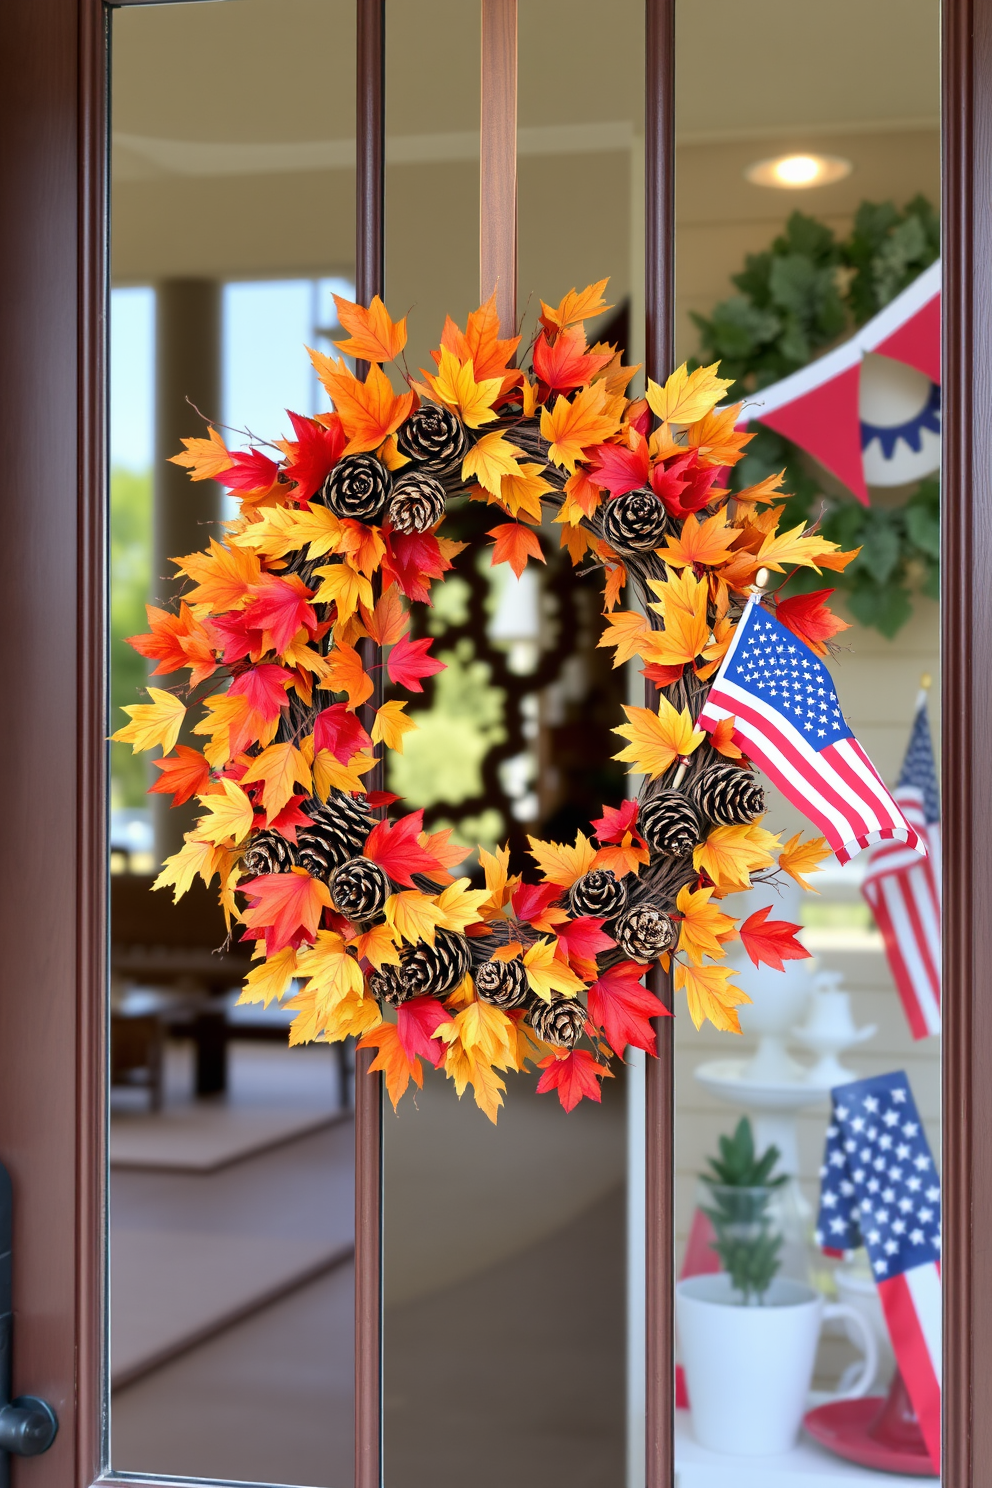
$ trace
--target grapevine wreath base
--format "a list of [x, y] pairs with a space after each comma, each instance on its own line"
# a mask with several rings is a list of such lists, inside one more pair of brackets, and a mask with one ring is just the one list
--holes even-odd
[[[311, 419], [289, 414], [296, 438], [231, 452], [213, 426], [174, 457], [197, 480], [221, 480], [240, 500], [240, 514], [206, 550], [173, 560], [189, 583], [177, 613], [149, 606], [149, 632], [130, 641], [160, 674], [190, 673], [168, 691], [153, 687], [113, 738], [164, 751], [153, 791], [200, 803], [204, 813], [156, 882], [181, 896], [196, 877], [218, 882], [225, 914], [256, 947], [241, 1001], [284, 999], [295, 1012], [289, 1041], [361, 1039], [395, 1103], [427, 1059], [495, 1120], [508, 1070], [539, 1067], [538, 1091], [556, 1088], [564, 1107], [600, 1097], [601, 1082], [628, 1045], [655, 1052], [651, 1019], [666, 1011], [643, 981], [653, 963], [670, 964], [694, 1022], [739, 1032], [736, 1007], [748, 1001], [722, 963], [727, 942], [740, 938], [753, 961], [775, 967], [806, 954], [790, 925], [760, 910], [741, 924], [718, 908], [721, 897], [784, 873], [801, 882], [827, 854], [823, 839], [782, 841], [762, 825], [763, 791], [733, 738], [733, 719], [706, 735], [694, 721], [760, 572], [784, 578], [796, 566], [842, 570], [854, 556], [802, 527], [779, 533], [775, 478], [730, 497], [721, 482], [751, 437], [735, 429], [740, 406], [717, 409], [726, 386], [712, 366], [647, 385], [646, 399], [627, 400], [631, 369], [612, 345], [588, 345], [582, 322], [605, 311], [602, 282], [543, 309], [526, 371], [512, 365], [520, 337], [502, 338], [492, 299], [469, 317], [464, 332], [448, 318], [432, 368], [415, 379], [397, 364], [407, 337], [377, 297], [367, 309], [338, 298], [342, 360], [309, 352], [334, 410]], [[373, 712], [371, 671], [382, 665], [395, 693], [413, 693], [443, 665], [407, 635], [407, 603], [425, 603], [461, 546], [441, 535], [447, 502], [466, 497], [495, 507], [493, 563], [544, 561], [536, 529], [551, 513], [574, 564], [604, 569], [606, 633], [618, 666], [636, 655], [659, 690], [657, 707], [628, 707], [621, 758], [645, 779], [639, 798], [609, 809], [570, 845], [529, 839], [536, 879], [510, 874], [508, 851], [478, 851], [485, 887], [449, 871], [465, 864], [470, 850], [423, 828], [421, 812], [381, 817], [396, 798], [365, 786], [385, 749], [403, 750], [406, 698], [393, 695]], [[777, 603], [776, 616], [820, 654], [842, 625], [817, 592]], [[187, 714], [203, 750], [176, 743]], [[344, 357], [369, 365], [361, 380]]]

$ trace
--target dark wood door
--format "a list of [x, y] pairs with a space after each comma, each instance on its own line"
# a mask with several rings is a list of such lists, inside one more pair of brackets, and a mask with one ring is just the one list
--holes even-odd
[[[106, 974], [105, 584], [106, 12], [98, 0], [8, 0], [0, 10], [0, 408], [4, 578], [0, 585], [3, 823], [0, 881], [0, 1152], [14, 1183], [14, 1391], [43, 1394], [57, 1409], [61, 1430], [49, 1454], [14, 1468], [17, 1483], [56, 1488], [92, 1483], [106, 1470], [104, 1102]], [[945, 1481], [957, 1488], [992, 1486], [992, 1425], [984, 1405], [992, 1390], [992, 1113], [992, 1049], [985, 983], [992, 954], [992, 865], [988, 853], [992, 784], [987, 696], [992, 660], [992, 611], [985, 596], [992, 559], [992, 499], [987, 392], [992, 376], [992, 303], [986, 285], [992, 246], [992, 0], [945, 0], [945, 302], [947, 386], [944, 653], [946, 883], [945, 1182], [946, 1186]], [[671, 338], [672, 0], [647, 0], [648, 128], [648, 342], [656, 374], [666, 366]], [[652, 1270], [648, 1484], [670, 1485], [670, 1094], [662, 1062], [650, 1107], [654, 1140], [649, 1243]], [[358, 1080], [368, 1094], [359, 1137], [359, 1195], [364, 1249], [359, 1254], [358, 1482], [366, 1488], [378, 1483], [378, 1109], [371, 1082]], [[380, 0], [359, 0], [359, 297], [380, 288], [382, 268], [382, 9]]]

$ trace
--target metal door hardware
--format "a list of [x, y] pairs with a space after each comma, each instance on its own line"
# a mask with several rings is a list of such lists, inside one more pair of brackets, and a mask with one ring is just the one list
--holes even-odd
[[58, 1425], [54, 1410], [46, 1401], [33, 1396], [21, 1396], [11, 1400], [12, 1376], [12, 1188], [9, 1173], [0, 1163], [0, 1488], [8, 1488], [10, 1473], [10, 1455], [34, 1456], [46, 1451], [55, 1439]]

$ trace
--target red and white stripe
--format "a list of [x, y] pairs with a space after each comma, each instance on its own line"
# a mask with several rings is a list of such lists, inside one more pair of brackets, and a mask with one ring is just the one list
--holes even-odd
[[940, 1472], [941, 1428], [941, 1285], [939, 1265], [929, 1262], [892, 1277], [878, 1280], [878, 1290], [895, 1356], [936, 1471]]
[[902, 844], [882, 845], [873, 851], [862, 891], [884, 940], [887, 959], [914, 1038], [920, 1039], [940, 1032], [941, 950], [941, 918], [940, 887], [936, 869], [939, 857], [939, 826], [927, 827], [921, 794], [914, 786], [896, 790], [896, 797], [905, 815], [918, 834], [930, 839], [930, 856], [924, 861]]
[[928, 846], [906, 819], [856, 739], [851, 737], [817, 751], [791, 722], [725, 676], [743, 628], [742, 619], [720, 673], [715, 680], [698, 720], [701, 727], [712, 731], [722, 718], [734, 717], [734, 740], [771, 780], [823, 833], [839, 861], [844, 864], [868, 845], [890, 839], [904, 844], [916, 854], [926, 857]]

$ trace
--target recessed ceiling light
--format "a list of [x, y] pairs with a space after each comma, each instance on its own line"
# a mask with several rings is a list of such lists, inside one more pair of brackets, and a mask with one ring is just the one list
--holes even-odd
[[764, 160], [749, 166], [745, 172], [746, 179], [754, 184], [785, 189], [804, 189], [829, 184], [840, 180], [849, 175], [853, 167], [850, 161], [837, 157], [808, 153], [795, 153]]

